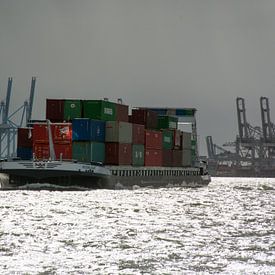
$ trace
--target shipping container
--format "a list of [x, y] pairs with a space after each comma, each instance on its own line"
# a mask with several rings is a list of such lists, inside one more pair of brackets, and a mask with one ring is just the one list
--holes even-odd
[[145, 149], [145, 154], [144, 158], [145, 166], [162, 166], [162, 150], [156, 149]]
[[108, 121], [106, 122], [105, 135], [105, 141], [108, 142], [131, 143], [132, 143], [132, 124], [127, 122], [117, 121]]
[[144, 145], [140, 144], [133, 144], [132, 147], [132, 165], [135, 166], [144, 166]]
[[108, 102], [110, 101], [100, 100], [84, 100], [83, 103], [83, 116], [86, 118], [96, 119], [100, 120], [109, 121], [115, 121], [116, 119], [116, 103]]
[[[68, 160], [72, 159], [72, 144], [54, 144], [54, 146], [55, 156], [57, 160], [61, 159]], [[50, 157], [50, 151], [49, 144], [45, 143], [34, 143], [33, 146], [33, 152], [35, 156], [36, 159], [49, 159]]]
[[192, 148], [191, 149], [191, 159], [193, 163], [195, 161], [197, 157], [196, 154], [196, 150]]
[[58, 160], [71, 160], [72, 158], [72, 143], [68, 144], [54, 144], [54, 148], [57, 161]]
[[157, 117], [157, 113], [153, 111], [146, 109], [133, 109], [132, 112], [132, 123], [144, 125], [146, 129], [157, 129], [157, 124], [158, 122]]
[[45, 143], [34, 143], [33, 146], [33, 152], [35, 159], [49, 159], [50, 155], [49, 144]]
[[64, 121], [71, 121], [75, 118], [81, 118], [82, 116], [82, 104], [81, 100], [77, 100], [65, 99], [64, 102], [64, 112], [63, 117]]
[[196, 140], [192, 140], [191, 138], [191, 148], [194, 149], [196, 148], [196, 144], [197, 144]]
[[80, 162], [84, 162], [88, 163], [93, 162], [99, 162], [104, 163], [105, 161], [105, 144], [101, 142], [81, 141], [75, 141], [73, 142], [72, 151], [72, 158], [77, 160]]
[[18, 146], [17, 149], [17, 157], [21, 158], [23, 160], [28, 160], [32, 159], [33, 156], [33, 152], [32, 147], [22, 147]]
[[[51, 131], [52, 135], [53, 143], [71, 143], [72, 141], [72, 128], [71, 123], [52, 123], [51, 126]], [[33, 127], [33, 142], [38, 143], [47, 143], [49, 142], [48, 129], [48, 125], [44, 123], [42, 124], [34, 124]]]
[[105, 143], [105, 163], [109, 165], [131, 165], [132, 163], [132, 146], [131, 144], [127, 144], [117, 143], [112, 142], [110, 143]]
[[178, 167], [182, 166], [182, 150], [172, 150], [172, 161], [173, 165], [171, 166], [175, 167]]
[[55, 124], [51, 124], [51, 128], [53, 141], [55, 143], [64, 143], [62, 144], [72, 143], [72, 124], [70, 123], [53, 123]]
[[162, 132], [154, 130], [145, 130], [145, 148], [147, 149], [151, 148], [152, 149], [162, 149]]
[[170, 130], [162, 130], [162, 148], [165, 149], [173, 149], [174, 141], [174, 132]]
[[128, 115], [128, 122], [131, 123], [132, 123], [132, 115]]
[[33, 142], [36, 143], [42, 143], [44, 144], [49, 142], [48, 129], [48, 127], [46, 123], [35, 123], [37, 124], [33, 124]]
[[180, 149], [181, 145], [181, 131], [179, 130], [173, 130], [174, 132], [174, 149]]
[[119, 121], [128, 122], [128, 116], [129, 110], [129, 106], [127, 105], [120, 104], [116, 104], [116, 120]]
[[17, 146], [20, 147], [32, 147], [32, 128], [28, 127], [30, 128], [18, 128], [17, 137]]
[[176, 116], [194, 116], [195, 112], [195, 109], [176, 109]]
[[162, 166], [167, 167], [172, 167], [173, 165], [173, 151], [170, 149], [163, 149], [162, 152], [162, 160], [163, 158]]
[[145, 136], [144, 135], [144, 125], [138, 124], [132, 124], [132, 143], [135, 144], [142, 144], [144, 145]]
[[104, 142], [105, 140], [105, 121], [95, 120], [94, 120], [87, 118], [82, 118], [78, 119], [73, 119], [72, 124], [72, 137], [73, 141], [91, 141]]
[[173, 116], [158, 116], [158, 129], [177, 129], [178, 119], [177, 117]]
[[181, 135], [181, 149], [191, 149], [191, 136], [192, 134], [188, 132], [182, 132]]
[[192, 160], [191, 155], [191, 150], [189, 149], [183, 149], [182, 152], [182, 166], [186, 167], [190, 167], [191, 165]]
[[46, 102], [46, 119], [48, 119], [52, 122], [63, 122], [70, 121], [75, 118], [80, 118], [82, 115], [82, 107], [81, 100], [73, 99], [47, 99]]
[[64, 99], [47, 99], [46, 102], [46, 119], [48, 119], [52, 122], [63, 122], [64, 118]]

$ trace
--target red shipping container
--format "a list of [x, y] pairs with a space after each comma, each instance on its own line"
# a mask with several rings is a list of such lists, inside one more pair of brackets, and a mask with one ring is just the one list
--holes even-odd
[[148, 129], [156, 129], [158, 124], [157, 113], [153, 111], [145, 109], [133, 109], [132, 112], [132, 123], [145, 125], [145, 128]]
[[172, 155], [172, 162], [174, 167], [178, 167], [182, 166], [182, 154], [183, 154], [182, 150], [172, 150], [173, 154]]
[[145, 166], [162, 166], [162, 150], [154, 149], [146, 149], [144, 158]]
[[111, 165], [131, 165], [132, 161], [132, 146], [131, 144], [121, 143], [105, 143], [105, 163]]
[[70, 123], [54, 123], [56, 124], [51, 124], [52, 134], [54, 144], [55, 143], [71, 143], [72, 141], [72, 124]]
[[[57, 161], [58, 160], [60, 160], [62, 158], [64, 160], [71, 160], [72, 158], [72, 143], [68, 144], [54, 144], [54, 148]], [[61, 156], [62, 153], [62, 157]]]
[[144, 125], [138, 124], [132, 124], [132, 143], [135, 144], [144, 144], [145, 137], [144, 134]]
[[121, 104], [116, 104], [116, 120], [119, 121], [128, 122], [128, 118], [129, 106]]
[[162, 149], [162, 133], [161, 131], [151, 130], [145, 130], [145, 148], [158, 149]]
[[[61, 156], [60, 156], [62, 153], [62, 159], [72, 159], [72, 144], [54, 144], [54, 147], [56, 159], [60, 159]], [[36, 159], [49, 159], [50, 157], [50, 151], [49, 146], [48, 144], [38, 143], [34, 143], [33, 146], [33, 152], [34, 154]]]
[[[51, 125], [51, 129], [53, 141], [53, 143], [71, 143], [72, 141], [72, 127], [71, 123], [52, 123]], [[38, 143], [48, 143], [49, 141], [48, 132], [48, 128], [47, 124], [43, 123], [41, 124], [34, 124], [33, 127], [33, 142]]]
[[47, 99], [46, 102], [46, 119], [48, 119], [52, 122], [62, 122], [64, 119], [64, 100], [62, 99]]
[[174, 131], [174, 147], [175, 149], [179, 149], [181, 146], [181, 131], [176, 129]]
[[33, 146], [33, 153], [35, 158], [38, 159], [49, 159], [50, 154], [49, 145], [46, 143], [34, 143]]
[[36, 143], [40, 143], [47, 144], [49, 142], [48, 133], [48, 129], [47, 124], [43, 123], [35, 124], [33, 126], [33, 142]]
[[18, 128], [17, 137], [17, 147], [27, 147], [31, 148], [32, 146], [33, 141], [32, 138], [32, 128]]
[[166, 167], [172, 167], [173, 165], [173, 153], [171, 149], [163, 149], [162, 154], [162, 158], [163, 160], [162, 165]]

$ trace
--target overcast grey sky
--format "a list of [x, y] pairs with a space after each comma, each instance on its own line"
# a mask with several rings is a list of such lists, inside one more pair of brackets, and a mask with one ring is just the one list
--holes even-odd
[[259, 96], [266, 96], [270, 98], [272, 120], [275, 121], [275, 0], [78, 0], [0, 0], [0, 94], [2, 100], [5, 95], [8, 76], [14, 76], [13, 103], [12, 109], [20, 105], [29, 95], [30, 78], [37, 75], [37, 85], [33, 117], [38, 119], [45, 118], [45, 98], [66, 98], [99, 99], [105, 97], [115, 100], [120, 97], [131, 106], [194, 107], [198, 109], [198, 128], [202, 146], [206, 135], [213, 135], [214, 141], [220, 144], [229, 140], [234, 140], [237, 133], [235, 98], [242, 95], [246, 100], [248, 119], [253, 126], [260, 123]]

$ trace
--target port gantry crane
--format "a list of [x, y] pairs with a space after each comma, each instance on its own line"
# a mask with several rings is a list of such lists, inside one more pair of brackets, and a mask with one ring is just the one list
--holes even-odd
[[[33, 106], [34, 95], [35, 93], [36, 77], [32, 77], [30, 91], [30, 96], [28, 100], [25, 100], [25, 102], [11, 114], [9, 113], [10, 107], [10, 102], [13, 82], [13, 78], [9, 77], [8, 80], [7, 91], [5, 100], [1, 100], [0, 107], [0, 151], [0, 159], [8, 159], [16, 156], [16, 147], [17, 129], [20, 127], [26, 127], [28, 123], [31, 119]], [[21, 118], [19, 117], [21, 112]], [[18, 123], [18, 117], [20, 118]]]
[[[238, 124], [238, 134], [234, 142], [227, 142], [221, 147], [213, 143], [212, 137], [207, 137], [206, 139], [209, 161], [210, 165], [212, 162], [212, 168], [217, 170], [219, 166], [226, 164], [227, 165], [233, 167], [232, 171], [232, 175], [275, 176], [275, 127], [270, 118], [270, 114], [269, 101], [267, 97], [260, 97], [260, 104], [262, 127], [252, 125], [247, 122], [245, 100], [239, 96], [236, 101]], [[224, 149], [223, 147], [233, 147], [233, 152]]]

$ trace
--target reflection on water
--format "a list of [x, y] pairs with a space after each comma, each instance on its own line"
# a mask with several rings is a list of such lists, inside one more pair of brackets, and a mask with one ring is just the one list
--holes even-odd
[[175, 188], [123, 190], [101, 190], [74, 192], [26, 191], [10, 191], [0, 192], [0, 274], [173, 274], [275, 274], [275, 179], [214, 178], [208, 187], [196, 189]]

